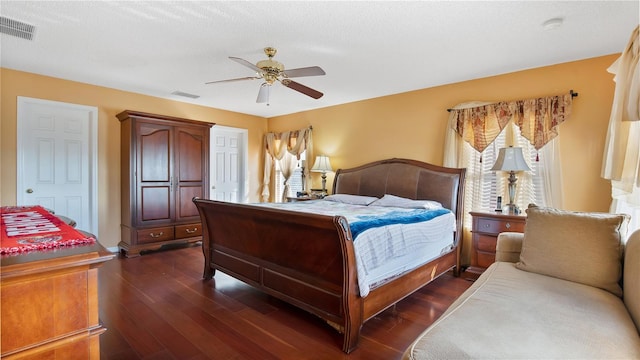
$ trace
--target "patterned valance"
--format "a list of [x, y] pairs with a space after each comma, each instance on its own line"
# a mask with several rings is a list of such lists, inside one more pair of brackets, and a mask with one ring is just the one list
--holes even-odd
[[[300, 155], [306, 151], [307, 158], [314, 159], [313, 155], [312, 126], [304, 129], [288, 131], [277, 133], [270, 132], [265, 134], [264, 139], [264, 163], [263, 186], [262, 195], [263, 201], [268, 201], [270, 194], [270, 189], [271, 175], [275, 169], [275, 160], [280, 161], [280, 168], [285, 179], [285, 188], [283, 194], [283, 202], [287, 195], [289, 186], [288, 181], [296, 166], [295, 159], [300, 159]], [[305, 176], [309, 170], [305, 169]]]
[[272, 133], [272, 132], [265, 134], [265, 146], [266, 152], [274, 158], [280, 160], [286, 151], [299, 158], [299, 155], [307, 149], [309, 143], [311, 143], [311, 139], [312, 127], [303, 129], [278, 133]]
[[508, 102], [486, 103], [470, 103], [458, 105], [450, 110], [450, 122], [458, 134], [475, 149], [480, 153], [491, 144], [509, 122], [513, 120], [520, 129], [522, 135], [538, 150], [557, 135], [557, 126], [570, 117], [572, 104], [573, 92], [562, 95]]

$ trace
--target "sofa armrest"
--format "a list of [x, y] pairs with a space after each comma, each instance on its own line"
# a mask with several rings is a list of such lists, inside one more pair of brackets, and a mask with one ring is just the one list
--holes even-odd
[[510, 262], [515, 263], [519, 261], [523, 238], [525, 234], [513, 232], [503, 232], [498, 235], [496, 249], [496, 261], [506, 262]]
[[624, 262], [623, 285], [623, 300], [640, 334], [640, 230], [636, 230], [628, 239], [626, 244]]

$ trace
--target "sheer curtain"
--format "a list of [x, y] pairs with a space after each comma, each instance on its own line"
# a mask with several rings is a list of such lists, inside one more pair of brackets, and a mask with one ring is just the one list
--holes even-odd
[[[279, 133], [267, 133], [264, 138], [265, 144], [264, 171], [263, 178], [262, 201], [267, 202], [270, 196], [271, 180], [273, 173], [275, 173], [275, 162], [278, 161], [285, 181], [285, 187], [281, 201], [285, 201], [288, 193], [288, 182], [297, 165], [297, 161], [302, 152], [306, 151], [307, 156], [312, 156], [312, 127], [304, 129]], [[309, 170], [305, 168], [305, 176]]]
[[549, 141], [545, 147], [538, 151], [521, 134], [518, 127], [509, 122], [505, 128], [481, 154], [449, 127], [445, 147], [444, 165], [450, 167], [462, 167], [467, 168], [465, 187], [465, 227], [471, 228], [471, 218], [467, 211], [488, 211], [496, 208], [496, 197], [501, 196], [507, 200], [507, 183], [508, 173], [489, 171], [497, 158], [500, 148], [511, 146], [522, 147], [523, 155], [532, 171], [519, 172], [517, 185], [516, 204], [523, 209], [530, 203], [558, 208], [563, 208], [564, 202], [562, 191], [562, 173], [559, 150], [559, 137]]
[[[496, 208], [496, 197], [501, 196], [507, 200], [507, 182], [508, 173], [489, 171], [497, 158], [500, 148], [510, 146], [522, 147], [524, 156], [531, 170], [530, 172], [519, 172], [518, 177], [516, 203], [523, 210], [530, 203], [563, 209], [564, 203], [562, 192], [562, 175], [559, 150], [559, 132], [558, 125], [570, 116], [571, 102], [571, 94], [556, 97], [497, 103], [475, 102], [456, 105], [451, 111], [445, 141], [444, 166], [467, 168], [465, 187], [464, 207], [465, 211], [463, 225], [465, 239], [470, 239], [471, 221], [470, 211], [490, 211]], [[465, 253], [471, 247], [465, 245]]]
[[629, 236], [635, 229], [640, 229], [640, 62], [640, 25], [634, 30], [627, 46], [620, 57], [611, 65], [608, 71], [613, 74], [616, 84], [604, 154], [603, 158], [602, 177], [611, 180], [612, 192], [612, 202], [610, 211], [614, 213], [626, 213], [632, 216], [628, 232]]

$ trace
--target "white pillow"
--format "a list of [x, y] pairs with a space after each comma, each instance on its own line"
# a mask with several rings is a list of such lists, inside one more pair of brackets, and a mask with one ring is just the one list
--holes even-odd
[[364, 196], [345, 194], [335, 194], [333, 195], [329, 195], [323, 198], [325, 200], [343, 203], [355, 205], [364, 205], [366, 206], [379, 199], [376, 197]]
[[377, 200], [370, 204], [370, 206], [398, 207], [405, 208], [414, 208], [435, 209], [442, 208], [442, 205], [438, 202], [430, 200], [415, 200], [396, 196], [388, 194], [385, 194], [383, 197]]

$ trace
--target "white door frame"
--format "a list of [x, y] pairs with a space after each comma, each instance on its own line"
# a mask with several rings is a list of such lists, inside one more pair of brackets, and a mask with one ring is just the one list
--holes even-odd
[[213, 154], [210, 154], [210, 160], [211, 164], [210, 169], [210, 194], [214, 191], [213, 186], [215, 186], [215, 167], [214, 165], [215, 157], [213, 153], [215, 151], [215, 135], [216, 130], [219, 130], [236, 133], [242, 140], [242, 144], [238, 155], [240, 164], [239, 165], [239, 174], [238, 174], [240, 185], [238, 196], [238, 203], [247, 203], [249, 200], [249, 183], [247, 173], [248, 175], [248, 131], [247, 129], [225, 126], [216, 124], [211, 129], [210, 142], [211, 140], [210, 150]]
[[17, 96], [17, 181], [16, 185], [17, 205], [21, 205], [24, 201], [23, 184], [24, 164], [23, 141], [23, 136], [25, 131], [24, 114], [29, 103], [52, 106], [70, 108], [86, 111], [90, 113], [90, 117], [88, 146], [89, 152], [88, 156], [89, 162], [89, 167], [87, 170], [89, 173], [89, 196], [90, 226], [86, 229], [82, 229], [98, 236], [98, 207], [97, 201], [98, 197], [97, 170], [98, 153], [97, 148], [98, 138], [97, 134], [98, 124], [98, 107], [67, 103], [41, 99]]

